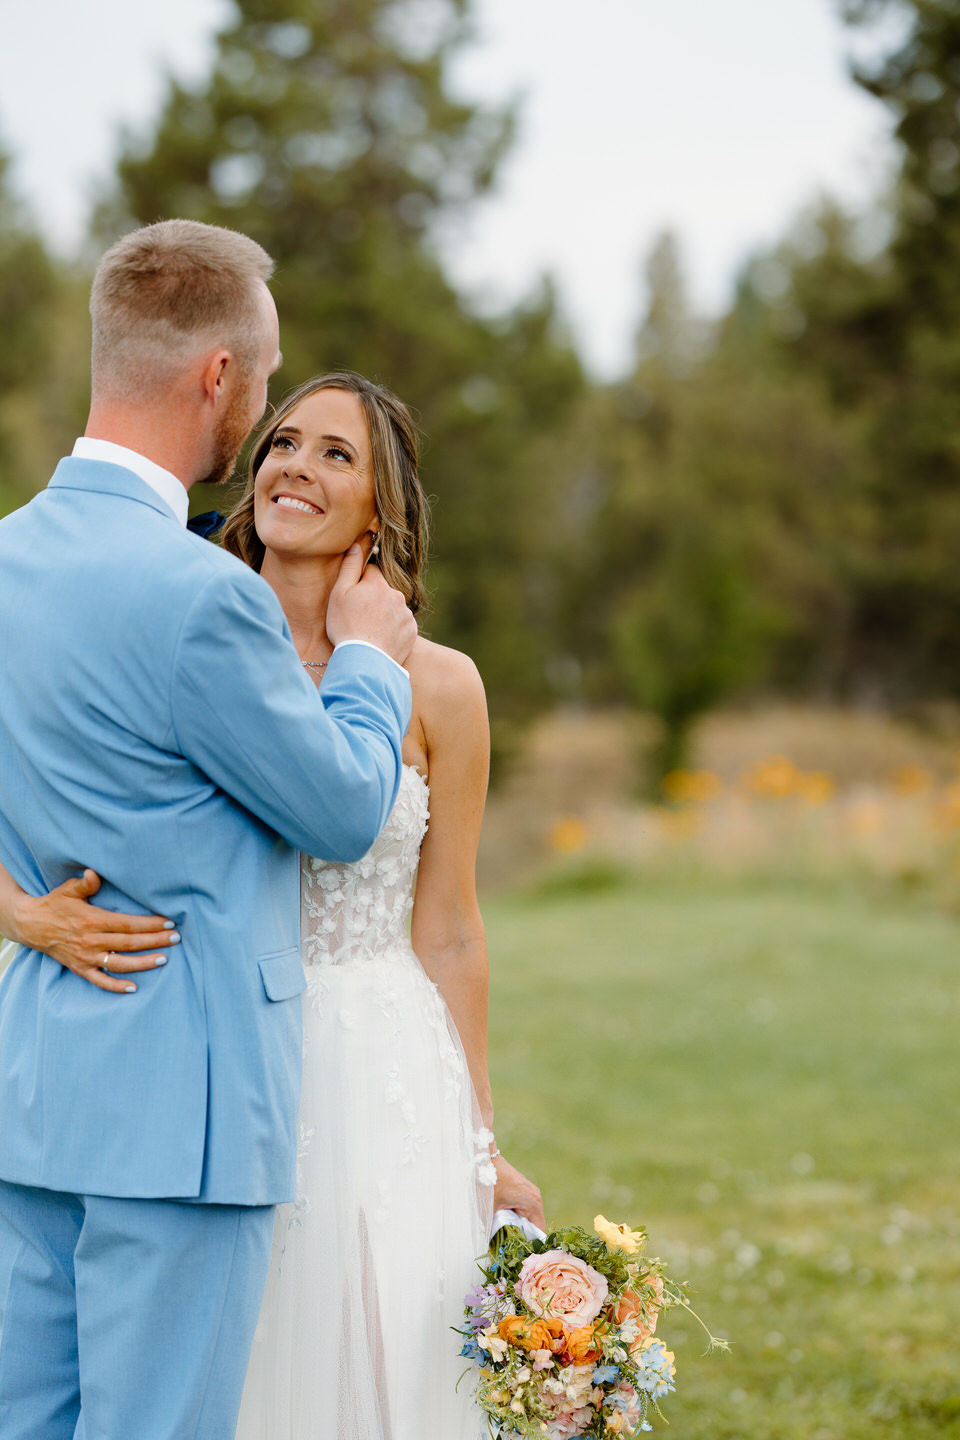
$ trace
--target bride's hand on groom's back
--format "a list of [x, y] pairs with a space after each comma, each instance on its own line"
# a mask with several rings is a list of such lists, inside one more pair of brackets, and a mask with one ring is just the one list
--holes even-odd
[[180, 937], [165, 917], [120, 914], [91, 905], [88, 900], [100, 889], [100, 876], [88, 869], [81, 878], [69, 879], [40, 898], [23, 894], [17, 903], [16, 924], [18, 941], [48, 956], [99, 988], [120, 993], [133, 993], [137, 987], [128, 977], [133, 972], [155, 969], [167, 962], [167, 954], [157, 953], [158, 948], [176, 945]]
[[502, 1155], [498, 1155], [493, 1161], [497, 1174], [497, 1178], [494, 1193], [494, 1210], [511, 1209], [532, 1222], [542, 1230], [546, 1229], [541, 1193], [538, 1187], [505, 1159]]
[[375, 565], [367, 565], [364, 550], [357, 543], [345, 554], [338, 578], [331, 592], [326, 619], [326, 628], [329, 639], [335, 645], [348, 640], [362, 640], [384, 651], [400, 664], [406, 660], [417, 636], [416, 622], [402, 594], [388, 584]]

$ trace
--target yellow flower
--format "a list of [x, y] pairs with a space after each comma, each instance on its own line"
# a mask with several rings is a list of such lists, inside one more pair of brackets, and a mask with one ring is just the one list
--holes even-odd
[[800, 773], [794, 763], [785, 756], [774, 754], [757, 762], [744, 772], [742, 779], [747, 788], [759, 795], [769, 798], [784, 798], [795, 792]]
[[896, 768], [893, 772], [891, 778], [892, 787], [899, 795], [910, 796], [925, 793], [931, 788], [933, 777], [931, 771], [923, 766], [915, 764], [904, 764]]
[[642, 1247], [642, 1239], [627, 1226], [614, 1224], [601, 1215], [596, 1215], [594, 1222], [596, 1232], [611, 1250], [621, 1249], [628, 1254], [637, 1253]]
[[583, 820], [576, 816], [563, 816], [555, 821], [550, 832], [550, 847], [559, 854], [574, 854], [585, 849], [589, 839], [589, 831]]
[[800, 772], [797, 779], [796, 794], [806, 803], [814, 806], [824, 804], [832, 798], [835, 792], [835, 786], [831, 777], [823, 771]]
[[667, 775], [662, 782], [662, 790], [668, 800], [675, 803], [709, 803], [718, 798], [722, 790], [722, 782], [719, 776], [707, 770], [674, 770]]

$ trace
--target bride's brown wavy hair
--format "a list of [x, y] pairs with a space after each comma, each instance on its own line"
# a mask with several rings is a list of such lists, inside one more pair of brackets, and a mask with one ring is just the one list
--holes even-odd
[[222, 546], [259, 572], [266, 552], [254, 523], [254, 489], [256, 476], [271, 447], [275, 433], [303, 400], [325, 389], [343, 390], [356, 396], [364, 412], [371, 446], [375, 510], [380, 523], [378, 565], [387, 582], [403, 594], [411, 611], [417, 615], [427, 600], [422, 574], [426, 558], [428, 538], [428, 506], [419, 478], [419, 435], [409, 408], [390, 391], [349, 370], [322, 375], [304, 383], [284, 399], [263, 431], [251, 457], [244, 493], [223, 527]]

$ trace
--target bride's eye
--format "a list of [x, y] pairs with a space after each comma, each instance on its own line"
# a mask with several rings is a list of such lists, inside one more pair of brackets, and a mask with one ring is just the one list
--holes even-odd
[[281, 434], [276, 434], [273, 438], [271, 444], [271, 449], [285, 449], [293, 448], [293, 440], [289, 435]]
[[352, 464], [352, 456], [340, 446], [329, 446], [325, 452], [326, 456], [346, 461]]

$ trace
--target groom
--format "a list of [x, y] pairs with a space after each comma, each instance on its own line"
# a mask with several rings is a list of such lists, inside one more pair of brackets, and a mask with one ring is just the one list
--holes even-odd
[[40, 895], [90, 865], [104, 878], [97, 901], [110, 909], [169, 915], [183, 936], [165, 969], [145, 972], [135, 994], [119, 998], [90, 985], [45, 956], [20, 948], [0, 986], [0, 1440], [231, 1440], [268, 1262], [274, 1203], [293, 1197], [301, 1049], [298, 850], [333, 860], [357, 859], [374, 841], [394, 802], [411, 697], [403, 662], [416, 632], [401, 596], [350, 552], [329, 604], [328, 631], [336, 646], [320, 697], [297, 659], [278, 601], [256, 573], [184, 528], [191, 484], [226, 479], [247, 432], [265, 408], [267, 379], [280, 362], [268, 255], [242, 234], [173, 220], [126, 235], [103, 259], [93, 285], [93, 399], [87, 431], [41, 495], [0, 523], [0, 860], [27, 891]]

